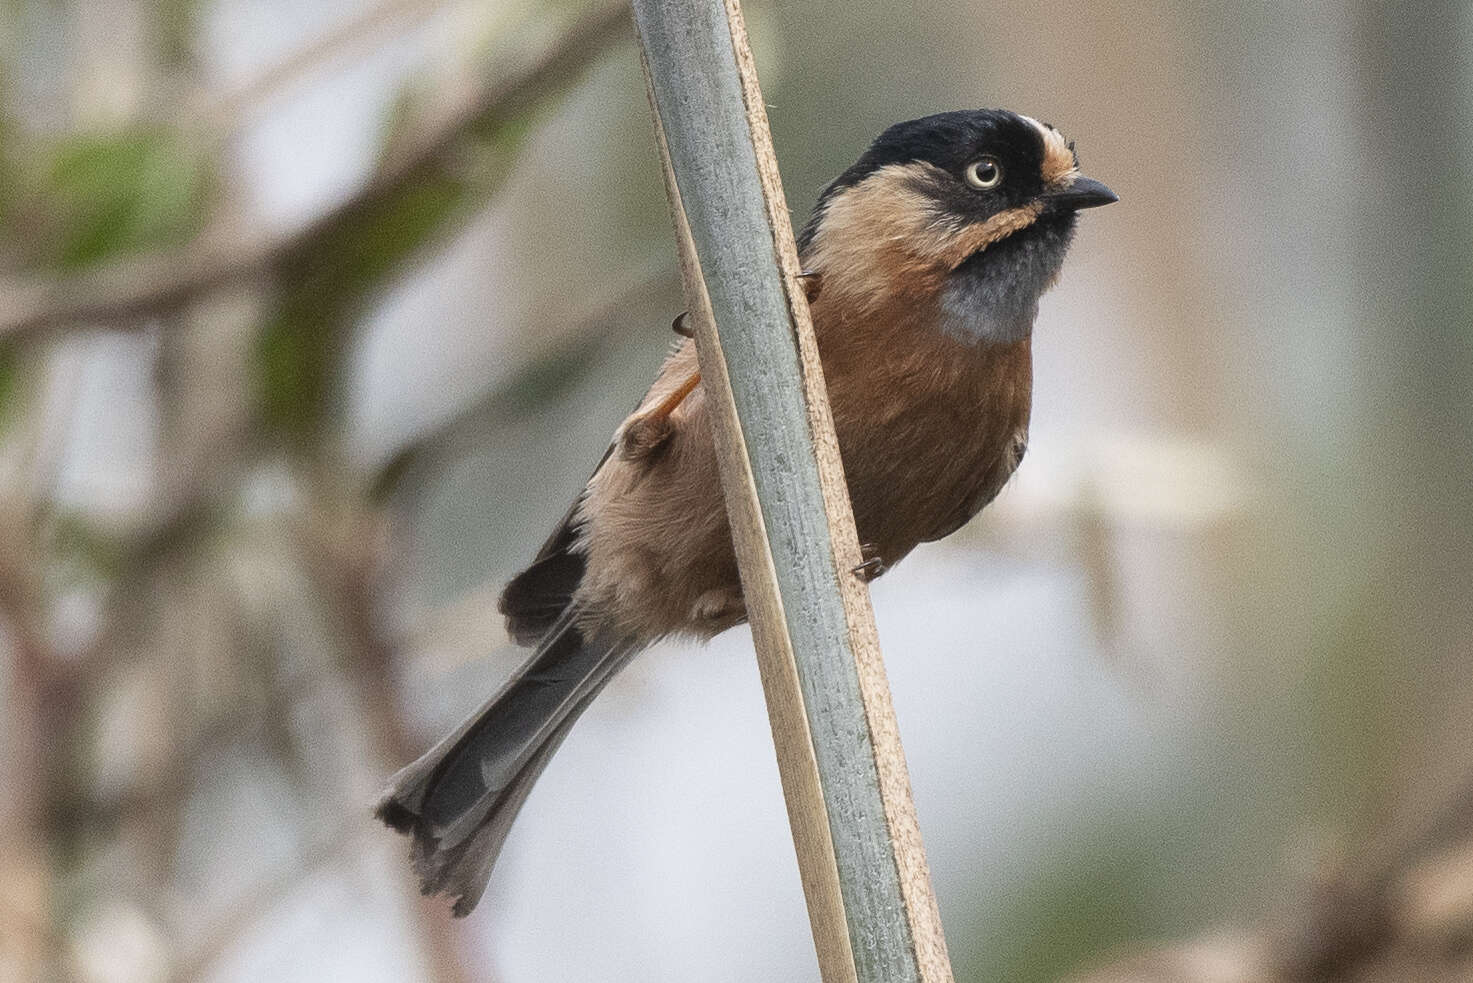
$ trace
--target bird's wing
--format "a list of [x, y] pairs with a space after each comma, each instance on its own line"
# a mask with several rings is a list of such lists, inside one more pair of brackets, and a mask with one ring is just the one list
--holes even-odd
[[[580, 525], [580, 509], [588, 484], [577, 497], [529, 565], [506, 585], [500, 598], [499, 609], [506, 617], [508, 633], [521, 645], [535, 645], [569, 607], [585, 573], [585, 558], [577, 548]], [[623, 424], [593, 470], [590, 484], [620, 447], [626, 447], [626, 454], [650, 455], [659, 447], [669, 416], [699, 382], [699, 373], [695, 371], [693, 343], [688, 339], [675, 346], [652, 386]]]

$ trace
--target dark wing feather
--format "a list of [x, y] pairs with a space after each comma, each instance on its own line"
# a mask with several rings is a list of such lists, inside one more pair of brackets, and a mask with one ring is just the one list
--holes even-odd
[[[499, 610], [507, 619], [507, 631], [520, 645], [536, 645], [571, 604], [586, 569], [585, 557], [576, 548], [579, 533], [578, 512], [582, 499], [581, 493], [534, 558], [533, 562], [506, 585], [499, 601]], [[618, 440], [609, 445], [592, 472], [590, 483], [614, 453]], [[649, 390], [634, 407], [635, 413], [649, 397]], [[680, 342], [671, 354], [679, 350]]]
[[[535, 645], [549, 630], [571, 603], [585, 571], [585, 557], [575, 549], [578, 534], [577, 513], [583, 497], [581, 493], [538, 552], [531, 564], [508, 583], [500, 596], [498, 609], [507, 619], [507, 631], [520, 645]], [[593, 471], [595, 476], [610, 457], [615, 447], [611, 443]]]

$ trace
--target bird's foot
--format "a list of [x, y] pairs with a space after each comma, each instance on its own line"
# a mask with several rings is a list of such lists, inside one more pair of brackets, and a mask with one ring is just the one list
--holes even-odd
[[817, 271], [807, 270], [800, 272], [797, 276], [804, 290], [806, 299], [810, 304], [816, 301], [820, 293], [822, 282], [821, 276]]
[[864, 582], [869, 583], [884, 573], [887, 569], [878, 551], [877, 547], [872, 544], [862, 544], [861, 553], [865, 558], [863, 562], [852, 568], [851, 573], [861, 578]]

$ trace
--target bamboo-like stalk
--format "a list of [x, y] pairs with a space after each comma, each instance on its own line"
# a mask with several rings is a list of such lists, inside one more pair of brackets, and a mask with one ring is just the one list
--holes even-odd
[[861, 557], [798, 265], [764, 110], [737, 0], [633, 0], [678, 240], [690, 313], [719, 455], [724, 489], [822, 976], [826, 983], [948, 983], [952, 979], [866, 590], [856, 572]]

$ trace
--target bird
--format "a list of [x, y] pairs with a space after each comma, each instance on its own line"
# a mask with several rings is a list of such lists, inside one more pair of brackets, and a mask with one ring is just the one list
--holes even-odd
[[[920, 545], [952, 534], [994, 499], [1026, 454], [1032, 393], [1031, 335], [1041, 296], [1057, 281], [1081, 210], [1118, 201], [1108, 186], [1081, 174], [1075, 149], [1054, 126], [1011, 111], [986, 109], [945, 112], [895, 124], [879, 135], [857, 161], [824, 188], [797, 239], [804, 283], [864, 562], [854, 573], [872, 580]], [[411, 837], [411, 860], [424, 893], [446, 895], [457, 917], [476, 907], [521, 805], [583, 709], [640, 650], [669, 635], [707, 639], [746, 620], [746, 613], [693, 340], [676, 343], [640, 404], [621, 424], [589, 481], [531, 562], [506, 585], [498, 604], [512, 639], [534, 649], [524, 665], [461, 726], [392, 778], [375, 812], [386, 825]]]

